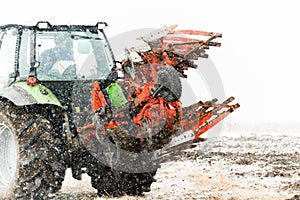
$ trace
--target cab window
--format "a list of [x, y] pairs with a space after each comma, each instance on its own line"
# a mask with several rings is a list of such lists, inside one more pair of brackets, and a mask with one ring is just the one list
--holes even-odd
[[31, 57], [30, 52], [31, 54], [31, 46], [32, 32], [29, 30], [24, 30], [22, 35], [21, 38], [21, 42], [19, 54], [19, 69], [20, 77], [23, 78], [27, 78], [30, 70]]
[[2, 88], [8, 85], [12, 80], [13, 79], [8, 77], [12, 74], [15, 70], [16, 47], [17, 41], [17, 30], [15, 29], [11, 29], [9, 30], [5, 30], [0, 32], [0, 83], [0, 88]]

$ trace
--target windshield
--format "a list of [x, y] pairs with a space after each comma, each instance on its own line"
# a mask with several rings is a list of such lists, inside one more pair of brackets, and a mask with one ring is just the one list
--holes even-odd
[[71, 32], [61, 31], [57, 31], [37, 32], [36, 41], [37, 60], [40, 64], [37, 70], [37, 76], [39, 80], [72, 80], [76, 79], [80, 80], [95, 79], [105, 79], [114, 65], [113, 59], [107, 42], [102, 32], [98, 30], [98, 33], [93, 33], [87, 30], [88, 31], [75, 31]]

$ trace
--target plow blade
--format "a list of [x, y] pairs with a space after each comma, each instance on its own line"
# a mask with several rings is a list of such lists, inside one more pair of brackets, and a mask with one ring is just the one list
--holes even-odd
[[202, 134], [211, 128], [226, 117], [228, 115], [232, 112], [239, 107], [239, 104], [235, 104], [231, 105], [230, 104], [234, 99], [234, 97], [231, 97], [222, 103], [218, 104], [216, 99], [211, 100], [204, 103], [201, 101], [195, 104], [185, 108], [183, 108], [182, 128], [183, 132], [185, 132], [191, 129], [194, 133], [194, 141], [197, 141]]
[[148, 44], [152, 49], [159, 49], [163, 51], [169, 52], [185, 59], [191, 59], [195, 60], [199, 57], [207, 58], [209, 56], [205, 53], [204, 49], [209, 49], [209, 46], [220, 47], [222, 43], [216, 42], [212, 42], [214, 39], [222, 37], [221, 33], [210, 32], [194, 30], [174, 30], [178, 25], [174, 25], [166, 28], [166, 26], [160, 29], [154, 31], [142, 37], [138, 38], [142, 40]]
[[182, 152], [182, 151], [195, 146], [195, 143], [201, 142], [207, 140], [201, 137], [201, 135], [213, 127], [222, 120], [228, 115], [240, 106], [238, 103], [230, 105], [230, 104], [234, 99], [234, 97], [230, 97], [225, 101], [221, 103], [217, 103], [218, 99], [213, 99], [204, 103], [200, 101], [199, 102], [188, 107], [183, 108], [183, 116], [181, 124], [182, 130], [178, 132], [180, 133], [174, 137], [171, 142], [167, 144], [164, 148], [158, 151], [156, 157], [158, 162], [162, 163], [171, 160]]

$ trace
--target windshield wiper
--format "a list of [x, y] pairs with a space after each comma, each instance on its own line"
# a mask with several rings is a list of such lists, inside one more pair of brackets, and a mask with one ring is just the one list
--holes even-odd
[[102, 39], [97, 37], [93, 37], [80, 35], [71, 35], [71, 38], [75, 40], [80, 39], [87, 39], [100, 40], [104, 40]]

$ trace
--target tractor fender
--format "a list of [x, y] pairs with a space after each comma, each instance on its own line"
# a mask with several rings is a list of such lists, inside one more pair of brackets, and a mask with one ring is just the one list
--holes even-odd
[[11, 87], [2, 89], [0, 92], [0, 97], [3, 97], [9, 100], [18, 106], [37, 104], [49, 104], [56, 105], [60, 107], [62, 107], [61, 103], [60, 102], [57, 98], [49, 89], [44, 86], [40, 84], [37, 84], [33, 86], [29, 86], [26, 82], [16, 82], [18, 83], [14, 83]]

